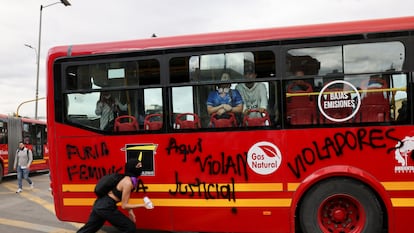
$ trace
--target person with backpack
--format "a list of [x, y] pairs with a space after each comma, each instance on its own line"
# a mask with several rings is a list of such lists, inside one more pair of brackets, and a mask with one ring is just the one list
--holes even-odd
[[[119, 175], [109, 175], [105, 176], [100, 180], [95, 188], [95, 192], [98, 197], [94, 204], [87, 223], [76, 232], [79, 233], [93, 233], [98, 231], [104, 224], [107, 221], [122, 232], [131, 233], [135, 233], [136, 229], [135, 225], [136, 219], [133, 209], [143, 207], [149, 209], [153, 208], [151, 201], [146, 201], [145, 204], [133, 204], [129, 203], [131, 192], [137, 188], [138, 182], [138, 178], [142, 172], [142, 164], [140, 160], [134, 159], [129, 159], [125, 165], [125, 174]], [[121, 208], [127, 210], [129, 214], [129, 218], [120, 211], [117, 206], [117, 202], [121, 202]]]
[[14, 162], [14, 171], [15, 169], [17, 173], [18, 187], [16, 193], [20, 193], [23, 191], [22, 186], [22, 179], [24, 178], [29, 184], [31, 189], [33, 189], [34, 185], [33, 181], [29, 178], [30, 167], [33, 160], [33, 155], [31, 150], [25, 147], [25, 145], [22, 141], [20, 142], [19, 143], [19, 147], [16, 152]]

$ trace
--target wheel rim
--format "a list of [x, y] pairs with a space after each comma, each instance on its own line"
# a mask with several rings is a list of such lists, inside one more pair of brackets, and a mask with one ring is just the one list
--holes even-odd
[[318, 223], [323, 232], [341, 233], [345, 233], [360, 232], [363, 228], [365, 223], [366, 217], [365, 212], [362, 206], [359, 201], [354, 198], [350, 196], [341, 194], [342, 195], [334, 195], [328, 198], [322, 202], [319, 208], [318, 213]]

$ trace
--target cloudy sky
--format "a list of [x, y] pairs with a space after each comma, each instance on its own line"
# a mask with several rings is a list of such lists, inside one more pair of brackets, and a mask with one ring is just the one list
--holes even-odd
[[[62, 4], [48, 5], [57, 2], [57, 0], [0, 0], [0, 28], [1, 32], [0, 57], [0, 113], [7, 114], [13, 114], [21, 103], [35, 99], [36, 89], [36, 55], [38, 51], [38, 41], [40, 5], [49, 7], [43, 8], [42, 21], [42, 34], [40, 52], [40, 64], [39, 97], [46, 97], [45, 62], [47, 51], [50, 47], [59, 45], [126, 40], [150, 37], [154, 32], [158, 37], [189, 34], [246, 29], [276, 27], [295, 25], [311, 24], [381, 18], [385, 18], [414, 15], [414, 0], [408, 0], [253, 0], [175, 0], [68, 0], [72, 5], [67, 7]], [[35, 102], [29, 102], [20, 106], [19, 115], [34, 117], [35, 107]], [[46, 115], [45, 100], [39, 100], [38, 114], [40, 118]], [[30, 45], [35, 49], [27, 48], [24, 44]]]

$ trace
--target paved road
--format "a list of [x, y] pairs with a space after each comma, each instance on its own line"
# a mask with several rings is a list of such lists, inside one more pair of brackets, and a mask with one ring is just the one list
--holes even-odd
[[[19, 194], [14, 193], [17, 189], [17, 182], [16, 177], [6, 177], [0, 185], [0, 233], [74, 233], [82, 225], [77, 223], [62, 222], [57, 219], [54, 212], [53, 199], [49, 190], [49, 178], [48, 174], [35, 174], [30, 177], [34, 181], [35, 187], [32, 191], [26, 181], [23, 181], [23, 192]], [[117, 232], [113, 227], [104, 227], [99, 233], [113, 233]]]

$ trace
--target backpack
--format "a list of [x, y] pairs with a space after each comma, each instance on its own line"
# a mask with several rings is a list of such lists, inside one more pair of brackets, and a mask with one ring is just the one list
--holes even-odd
[[112, 173], [113, 174], [108, 174], [102, 177], [97, 183], [94, 190], [95, 194], [99, 197], [102, 197], [106, 195], [110, 191], [114, 188], [115, 188], [119, 181], [123, 179], [125, 176], [124, 174]]
[[[27, 156], [27, 161], [31, 160], [30, 159], [29, 154], [29, 149], [26, 148]], [[17, 153], [20, 151], [18, 150], [16, 150], [16, 155], [17, 157]]]

